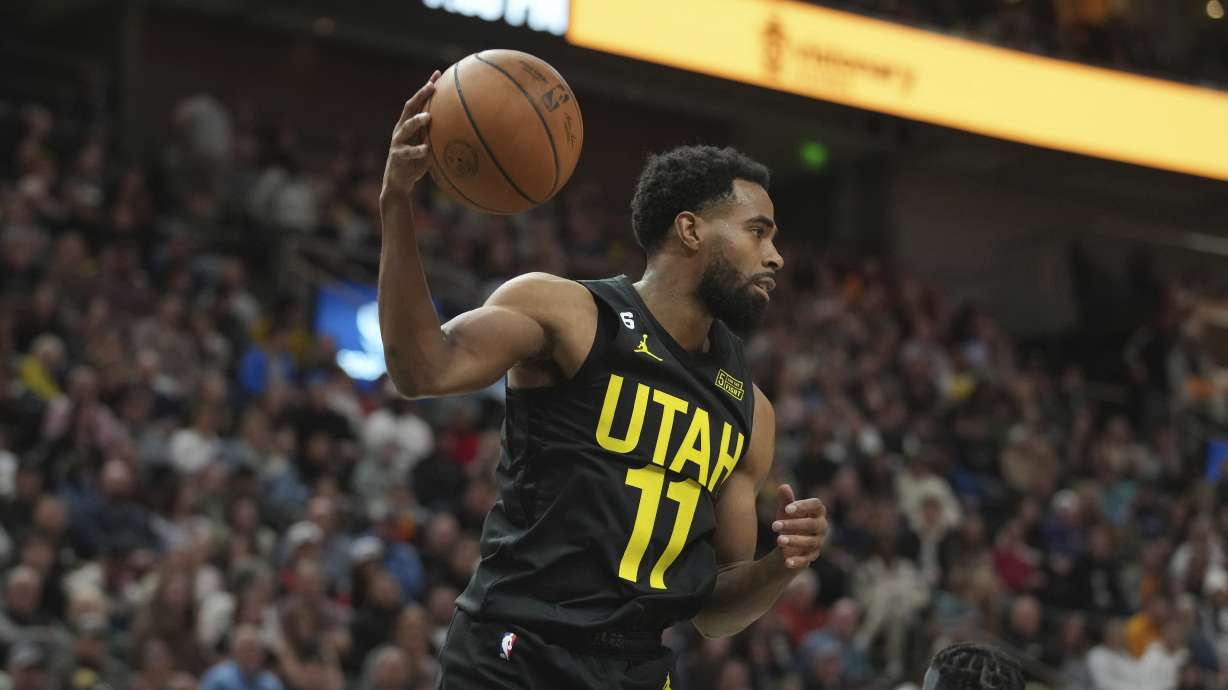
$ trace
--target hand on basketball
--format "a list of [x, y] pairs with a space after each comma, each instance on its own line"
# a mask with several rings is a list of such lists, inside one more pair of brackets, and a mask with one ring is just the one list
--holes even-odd
[[805, 567], [818, 557], [828, 532], [828, 525], [825, 506], [817, 497], [797, 501], [793, 490], [788, 484], [782, 484], [777, 488], [781, 503], [771, 527], [777, 535], [777, 544], [786, 567], [790, 569], [800, 569]]
[[393, 132], [383, 182], [383, 194], [407, 195], [416, 183], [427, 172], [429, 157], [429, 142], [424, 135], [431, 116], [424, 110], [434, 92], [436, 82], [441, 76], [439, 71], [435, 71], [426, 84], [407, 101]]

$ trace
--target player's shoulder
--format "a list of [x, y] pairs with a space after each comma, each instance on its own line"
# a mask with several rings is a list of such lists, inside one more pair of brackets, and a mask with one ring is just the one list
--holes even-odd
[[528, 272], [507, 280], [492, 293], [491, 299], [500, 303], [529, 301], [538, 302], [542, 300], [551, 301], [563, 301], [575, 299], [579, 296], [587, 296], [588, 290], [577, 281], [544, 272]]
[[497, 288], [488, 299], [488, 304], [514, 308], [544, 318], [565, 318], [595, 313], [595, 306], [588, 289], [577, 281], [543, 272], [528, 272], [510, 279]]

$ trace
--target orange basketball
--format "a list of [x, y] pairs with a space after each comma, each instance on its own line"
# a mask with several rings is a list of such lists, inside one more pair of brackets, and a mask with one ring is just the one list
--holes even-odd
[[576, 97], [561, 75], [545, 62], [527, 53], [509, 50], [488, 50], [468, 56], [446, 70], [436, 84], [436, 91], [426, 108], [431, 114], [429, 133], [431, 154], [430, 171], [434, 180], [454, 199], [483, 213], [510, 214], [526, 211], [552, 198], [566, 183], [575, 169], [583, 144], [583, 122]]

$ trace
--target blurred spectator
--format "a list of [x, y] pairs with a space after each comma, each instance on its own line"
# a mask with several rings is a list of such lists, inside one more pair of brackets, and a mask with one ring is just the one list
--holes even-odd
[[1115, 690], [1134, 686], [1137, 680], [1136, 669], [1137, 663], [1130, 651], [1127, 641], [1125, 620], [1111, 618], [1104, 626], [1103, 641], [1089, 651], [1087, 659], [1094, 690]]
[[143, 645], [152, 639], [159, 639], [167, 643], [175, 668], [197, 676], [206, 669], [211, 656], [202, 646], [198, 638], [198, 608], [193, 585], [195, 572], [176, 570], [168, 560], [157, 575], [157, 582], [148, 602], [138, 616], [135, 626], [135, 638], [138, 645]]
[[247, 625], [241, 625], [236, 629], [231, 643], [229, 659], [210, 668], [200, 680], [199, 690], [280, 690], [284, 687], [276, 675], [265, 668], [265, 644], [258, 628]]
[[116, 459], [106, 462], [101, 473], [101, 484], [98, 491], [88, 490], [78, 499], [71, 520], [74, 548], [86, 558], [94, 557], [111, 545], [122, 544], [130, 548], [157, 550], [161, 545], [153, 529], [148, 511], [134, 500], [135, 484], [132, 470], [124, 461]]
[[344, 655], [350, 648], [350, 637], [343, 614], [337, 606], [326, 597], [321, 562], [308, 557], [298, 559], [293, 572], [293, 582], [288, 595], [284, 598], [279, 607], [280, 628], [292, 652], [301, 658], [326, 645], [336, 654]]
[[1152, 645], [1161, 640], [1165, 626], [1170, 622], [1171, 612], [1170, 604], [1164, 595], [1156, 594], [1151, 597], [1144, 610], [1139, 612], [1130, 618], [1126, 624], [1126, 641], [1128, 650], [1136, 658], [1141, 658]]
[[57, 380], [57, 375], [64, 362], [65, 354], [63, 343], [56, 335], [45, 334], [38, 337], [31, 346], [30, 354], [23, 358], [18, 367], [19, 382], [31, 393], [47, 403], [62, 395]]
[[238, 382], [243, 393], [250, 397], [256, 397], [262, 395], [271, 383], [280, 383], [292, 381], [296, 373], [294, 362], [289, 352], [288, 332], [273, 331], [265, 343], [253, 343], [240, 359], [238, 377]]
[[5, 651], [10, 653], [19, 648], [22, 641], [36, 642], [39, 646], [40, 658], [53, 657], [57, 659], [68, 654], [71, 638], [62, 624], [38, 608], [42, 595], [44, 584], [39, 573], [27, 565], [19, 565], [8, 571], [4, 584], [4, 608], [0, 615], [0, 643]]
[[867, 648], [881, 637], [885, 647], [886, 664], [885, 673], [892, 678], [899, 677], [904, 669], [907, 635], [916, 615], [928, 602], [930, 595], [929, 586], [913, 562], [897, 553], [896, 536], [893, 531], [879, 535], [875, 554], [858, 568], [853, 587], [859, 600], [865, 602], [865, 619], [857, 633], [857, 646]]
[[105, 618], [97, 615], [90, 615], [82, 619], [76, 630], [77, 635], [75, 655], [64, 677], [63, 687], [75, 690], [101, 690], [128, 687], [128, 672], [125, 665], [112, 655], [108, 649], [109, 641], [109, 627]]
[[370, 655], [366, 669], [364, 670], [362, 684], [359, 690], [404, 690], [411, 687], [411, 673], [409, 660], [405, 653], [393, 646], [389, 645], [374, 649]]
[[138, 672], [131, 677], [131, 686], [133, 690], [191, 690], [196, 687], [196, 679], [188, 674], [174, 670], [174, 661], [165, 642], [156, 638], [147, 641], [142, 648], [140, 654], [141, 664]]
[[28, 641], [20, 641], [9, 649], [6, 666], [7, 686], [8, 690], [55, 690], [59, 685], [49, 671], [49, 663], [44, 651], [37, 645]]

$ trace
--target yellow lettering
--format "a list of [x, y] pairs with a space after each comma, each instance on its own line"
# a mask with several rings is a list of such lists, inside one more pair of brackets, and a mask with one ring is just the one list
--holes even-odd
[[691, 527], [698, 499], [701, 493], [701, 486], [689, 480], [670, 482], [666, 495], [679, 504], [677, 516], [668, 544], [650, 573], [650, 586], [655, 589], [667, 589], [664, 577], [666, 571], [674, 562], [684, 547]]
[[645, 414], [650, 388], [643, 384], [638, 384], [632, 413], [625, 436], [621, 439], [614, 438], [610, 434], [623, 382], [623, 377], [611, 374], [596, 432], [596, 440], [601, 447], [615, 453], [627, 453], [633, 450], [638, 444]]
[[653, 401], [659, 403], [663, 408], [658, 437], [652, 462], [659, 466], [664, 466], [675, 415], [679, 413], [685, 413], [688, 408], [688, 402], [682, 399], [659, 390], [653, 390]]
[[664, 470], [654, 466], [647, 466], [637, 469], [628, 469], [625, 483], [640, 490], [640, 497], [633, 529], [621, 560], [619, 570], [619, 577], [630, 582], [637, 582], [640, 564], [651, 539], [664, 483]]
[[722, 438], [718, 455], [718, 461], [708, 486], [709, 492], [715, 492], [716, 488], [725, 480], [735, 467], [742, 453], [744, 440], [744, 436], [741, 432], [737, 432], [736, 446], [731, 455], [728, 451], [733, 430], [729, 422], [723, 424]]
[[672, 471], [679, 472], [684, 465], [689, 462], [696, 464], [699, 468], [699, 484], [707, 484], [711, 453], [710, 448], [710, 438], [709, 417], [707, 411], [697, 406], [689, 428], [683, 441], [669, 468]]

